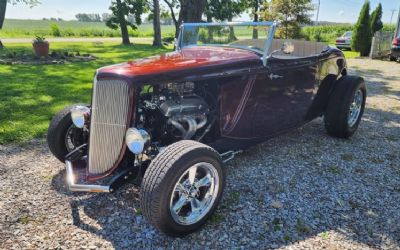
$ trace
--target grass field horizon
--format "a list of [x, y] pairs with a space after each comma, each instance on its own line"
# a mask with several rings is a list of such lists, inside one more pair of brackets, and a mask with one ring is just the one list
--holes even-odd
[[[84, 37], [121, 37], [120, 30], [114, 30], [109, 28], [102, 22], [82, 22], [75, 20], [68, 21], [64, 20], [59, 21], [54, 20], [6, 19], [2, 30], [0, 30], [0, 39], [11, 38], [29, 38], [33, 39], [36, 36], [43, 36], [47, 38], [60, 37], [75, 37], [79, 38]], [[316, 26], [306, 26], [302, 27], [301, 35], [301, 39], [313, 41], [319, 41], [333, 44], [336, 38], [340, 36], [345, 32], [353, 29], [353, 25], [349, 24], [323, 24]], [[128, 30], [130, 37], [151, 38], [153, 35], [153, 27], [151, 23], [140, 24], [136, 30], [129, 28]], [[174, 25], [161, 25], [162, 38], [172, 39], [175, 33], [175, 29]], [[396, 26], [388, 24], [384, 24], [383, 31], [388, 32], [394, 32]]]
[[[5, 19], [3, 27], [0, 31], [0, 38], [33, 38], [37, 35], [48, 37], [121, 37], [120, 31], [111, 29], [102, 22], [80, 22], [76, 20], [67, 21], [65, 20], [60, 21], [50, 20], [17, 19]], [[153, 26], [149, 23], [144, 23], [146, 24], [139, 25], [137, 30], [129, 29], [129, 33], [131, 37], [153, 37]], [[175, 27], [172, 25], [161, 25], [161, 28], [163, 37], [174, 36], [175, 32]], [[58, 36], [52, 28], [55, 24], [59, 29], [60, 33]]]

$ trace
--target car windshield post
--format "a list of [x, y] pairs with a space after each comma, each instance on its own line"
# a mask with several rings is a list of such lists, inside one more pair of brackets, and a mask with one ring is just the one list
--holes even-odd
[[262, 26], [266, 27], [270, 27], [265, 43], [263, 46], [264, 51], [261, 53], [263, 54], [261, 58], [264, 66], [266, 66], [267, 60], [269, 57], [269, 52], [274, 36], [277, 24], [276, 22], [223, 22], [221, 23], [184, 23], [180, 26], [180, 30], [178, 34], [178, 37], [176, 45], [176, 51], [180, 51], [184, 47], [193, 45], [197, 45], [197, 43], [199, 36], [198, 32], [200, 28], [213, 27], [222, 27], [227, 26], [225, 27], [247, 26], [258, 27], [256, 26], [262, 27]]

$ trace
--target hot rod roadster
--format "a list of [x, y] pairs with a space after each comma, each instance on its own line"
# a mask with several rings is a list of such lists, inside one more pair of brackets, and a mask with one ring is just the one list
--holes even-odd
[[60, 161], [65, 162], [67, 185], [71, 191], [111, 192], [129, 180], [140, 186], [141, 207], [144, 215], [151, 223], [166, 234], [178, 236], [189, 233], [199, 228], [211, 215], [220, 200], [225, 184], [225, 171], [223, 165], [242, 150], [301, 125], [323, 115], [326, 131], [334, 137], [348, 138], [356, 131], [362, 116], [366, 99], [366, 87], [362, 78], [348, 75], [346, 61], [341, 51], [315, 42], [273, 39], [277, 24], [273, 22], [246, 23], [187, 23], [182, 25], [174, 52], [97, 69], [94, 79], [91, 105], [74, 105], [63, 110], [52, 119], [48, 132], [48, 144], [51, 151]]

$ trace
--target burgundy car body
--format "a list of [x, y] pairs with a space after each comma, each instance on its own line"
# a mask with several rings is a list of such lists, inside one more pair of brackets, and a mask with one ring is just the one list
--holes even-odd
[[[334, 48], [328, 48], [320, 54], [302, 58], [291, 59], [269, 58], [267, 66], [263, 66], [260, 54], [240, 49], [215, 47], [192, 47], [161, 55], [106, 67], [99, 69], [97, 73], [97, 80], [106, 79], [122, 79], [128, 82], [133, 93], [139, 93], [138, 88], [148, 84], [155, 85], [170, 82], [183, 82], [187, 81], [212, 83], [218, 85], [218, 95], [220, 110], [218, 126], [215, 132], [218, 136], [214, 142], [208, 143], [220, 152], [242, 149], [275, 136], [290, 129], [298, 127], [322, 114], [333, 86], [334, 81], [346, 73], [346, 65], [343, 53], [339, 50]], [[135, 126], [135, 98], [140, 98], [136, 95], [132, 94], [131, 107], [129, 126]], [[108, 174], [117, 167], [127, 148], [123, 146], [120, 153], [121, 158], [110, 171], [97, 177], [102, 177]]]

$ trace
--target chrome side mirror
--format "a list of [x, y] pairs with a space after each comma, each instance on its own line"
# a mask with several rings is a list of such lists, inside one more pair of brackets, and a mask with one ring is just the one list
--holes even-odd
[[286, 54], [290, 54], [294, 52], [294, 44], [291, 42], [284, 42], [282, 45], [281, 51]]

